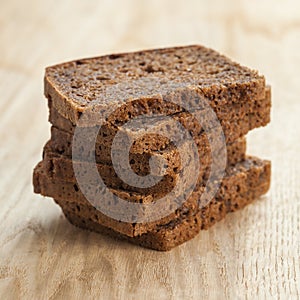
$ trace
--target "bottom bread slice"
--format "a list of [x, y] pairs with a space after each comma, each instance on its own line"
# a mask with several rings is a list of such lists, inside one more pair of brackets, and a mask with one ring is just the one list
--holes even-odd
[[[73, 224], [82, 228], [101, 233], [126, 240], [144, 247], [162, 251], [166, 251], [189, 240], [198, 234], [201, 229], [206, 229], [222, 219], [229, 213], [242, 208], [254, 200], [268, 191], [270, 183], [270, 163], [267, 161], [257, 160], [261, 163], [259, 167], [252, 164], [248, 165], [249, 171], [248, 176], [246, 176], [235, 185], [228, 186], [223, 184], [215, 197], [205, 207], [187, 207], [181, 210], [179, 214], [173, 219], [168, 222], [158, 224], [149, 231], [133, 237], [127, 235], [101, 224], [101, 213], [91, 205], [68, 202], [62, 199], [54, 199], [60, 205], [67, 219]], [[234, 178], [236, 175], [234, 169], [229, 177]]]
[[217, 222], [223, 219], [228, 213], [233, 212], [244, 207], [260, 196], [267, 192], [269, 188], [269, 184], [265, 182], [260, 185], [250, 188], [248, 192], [242, 195], [236, 194], [236, 196], [225, 202], [223, 198], [216, 198], [212, 200], [208, 206], [198, 210], [195, 212], [189, 211], [185, 213], [185, 215], [166, 224], [160, 225], [154, 230], [134, 237], [130, 237], [100, 224], [90, 216], [88, 216], [88, 210], [81, 209], [81, 213], [77, 212], [73, 207], [67, 206], [62, 206], [63, 212], [70, 223], [81, 228], [107, 235], [115, 238], [122, 239], [146, 248], [161, 251], [167, 251], [193, 238], [203, 229], [207, 229]]
[[[173, 212], [166, 216], [153, 221], [144, 223], [138, 222], [134, 219], [130, 222], [125, 222], [120, 219], [112, 218], [102, 212], [101, 207], [96, 204], [92, 204], [87, 200], [78, 187], [74, 188], [74, 183], [63, 182], [62, 179], [53, 179], [49, 177], [41, 164], [35, 171], [33, 176], [35, 192], [54, 198], [59, 205], [66, 209], [71, 209], [76, 210], [82, 214], [84, 210], [87, 216], [102, 225], [129, 236], [138, 236], [144, 233], [155, 230], [158, 225], [166, 224], [176, 219], [180, 219], [190, 211], [195, 212], [199, 206], [204, 207], [206, 203], [201, 196], [203, 192], [203, 187], [193, 191], [186, 201], [178, 208], [172, 204], [175, 200], [170, 195], [166, 195], [165, 201], [158, 206], [158, 211], [161, 205], [168, 207], [170, 204], [174, 208]], [[251, 188], [263, 185], [269, 187], [270, 177], [270, 162], [249, 156], [246, 160], [226, 169], [226, 174], [221, 183], [215, 198], [220, 200], [226, 204], [236, 197], [245, 195], [246, 199]], [[140, 203], [141, 199], [143, 203], [155, 201], [149, 194], [146, 198], [142, 195], [134, 193], [129, 193], [123, 190], [110, 190], [110, 192], [115, 193], [121, 198], [130, 202]], [[109, 208], [112, 213], [117, 212], [125, 216], [131, 213], [127, 210], [118, 211], [118, 206], [111, 202]], [[141, 216], [147, 215], [147, 210], [140, 209]], [[106, 201], [106, 192], [99, 201]]]

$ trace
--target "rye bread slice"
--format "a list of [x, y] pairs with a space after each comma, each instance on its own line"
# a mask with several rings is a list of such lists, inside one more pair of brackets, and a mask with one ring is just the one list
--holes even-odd
[[98, 57], [78, 60], [60, 64], [46, 68], [44, 83], [45, 83], [45, 96], [51, 101], [54, 108], [67, 119], [76, 125], [83, 112], [90, 115], [81, 126], [90, 126], [102, 124], [104, 120], [115, 124], [117, 120], [122, 122], [141, 114], [150, 114], [159, 112], [164, 115], [169, 115], [181, 111], [205, 108], [201, 100], [207, 101], [211, 107], [217, 107], [239, 102], [245, 102], [264, 99], [265, 93], [265, 79], [255, 71], [236, 63], [215, 51], [199, 45], [178, 47], [109, 55]]
[[[246, 134], [251, 130], [260, 126], [265, 126], [270, 120], [270, 116], [271, 98], [270, 89], [266, 89], [266, 98], [260, 102], [261, 105], [256, 105], [246, 113], [237, 114], [232, 118], [222, 122], [222, 129], [224, 133], [227, 144], [231, 143]], [[111, 164], [111, 155], [112, 145], [116, 133], [122, 128], [102, 126], [99, 132], [97, 128], [80, 128], [81, 134], [84, 138], [82, 141], [76, 144], [75, 151], [81, 156], [76, 159], [89, 161], [93, 159], [94, 152], [86, 141], [93, 139], [96, 130], [97, 137], [95, 151], [96, 162], [101, 163]], [[142, 154], [147, 153], [149, 159], [152, 151], [165, 151], [169, 146], [174, 153], [174, 146], [167, 136], [146, 133], [136, 140], [128, 135], [131, 133], [126, 131], [129, 140], [134, 140], [130, 152], [131, 156], [135, 153]], [[52, 150], [70, 158], [72, 157], [72, 151], [74, 127], [65, 119], [61, 117], [57, 117], [57, 125], [61, 126], [66, 125], [66, 130], [52, 126], [51, 131], [51, 146]], [[199, 149], [199, 155], [207, 155], [206, 150], [210, 148], [207, 135], [199, 123], [195, 122], [194, 118], [190, 115], [186, 113], [172, 115], [173, 120], [179, 121], [187, 130], [185, 132], [193, 137]], [[221, 127], [210, 130], [209, 134], [214, 137], [221, 147], [222, 143], [220, 139]], [[174, 135], [180, 143], [186, 141], [186, 136], [180, 132]], [[161, 124], [157, 119], [153, 126], [155, 132], [160, 132]], [[168, 121], [163, 121], [164, 127], [168, 128]], [[118, 150], [114, 153], [118, 156]], [[123, 156], [123, 151], [119, 154]], [[123, 145], [121, 142], [120, 149]], [[131, 159], [136, 160], [133, 156]], [[141, 131], [142, 135], [145, 132]]]
[[[202, 229], [207, 229], [224, 218], [227, 214], [241, 209], [252, 202], [259, 197], [267, 192], [269, 187], [267, 184], [264, 184], [250, 187], [247, 193], [241, 195], [237, 194], [229, 199], [215, 197], [209, 204], [209, 205], [196, 212], [187, 212], [180, 217], [166, 224], [160, 225], [153, 230], [137, 236], [131, 237], [114, 230], [112, 228], [106, 227], [100, 224], [94, 208], [90, 207], [81, 207], [73, 204], [67, 205], [59, 200], [55, 200], [57, 204], [61, 206], [63, 212], [68, 221], [72, 224], [83, 229], [96, 232], [107, 235], [110, 237], [120, 239], [147, 248], [160, 251], [167, 251], [188, 241], [196, 236]], [[80, 212], [77, 211], [80, 207]]]
[[[79, 154], [77, 159], [90, 161], [95, 156], [96, 162], [111, 164], [111, 155], [112, 145], [115, 135], [109, 135], [100, 130], [95, 147], [95, 154], [87, 142], [92, 139], [95, 134], [87, 129], [83, 129], [83, 133], [84, 139], [75, 144], [73, 142], [73, 135], [70, 133], [52, 126], [51, 131], [51, 144], [52, 150], [70, 158], [72, 157], [72, 146], [74, 145], [75, 152]], [[223, 130], [226, 142], [227, 145], [235, 141], [239, 138], [245, 135], [251, 130], [260, 126], [266, 125], [270, 120], [270, 105], [263, 110], [246, 115], [243, 119], [233, 119], [223, 124]], [[153, 134], [147, 134], [134, 141], [130, 149], [130, 153], [150, 154], [154, 151], [163, 151], [170, 145], [170, 141], [168, 138], [161, 135]], [[200, 155], [206, 155], [205, 151], [211, 147], [208, 141], [208, 135], [199, 128], [190, 124], [188, 132], [190, 133], [196, 143]], [[209, 132], [210, 136], [216, 137], [215, 140], [221, 148], [222, 144], [221, 133], [220, 128], [214, 128], [216, 129]], [[186, 141], [185, 137], [180, 137], [179, 143]], [[118, 155], [118, 148], [114, 153]], [[121, 150], [119, 155], [124, 155]], [[122, 145], [120, 143], [120, 151]]]
[[[248, 188], [262, 185], [267, 186], [267, 191], [270, 181], [270, 162], [256, 158], [250, 157], [244, 161], [226, 169], [226, 174], [221, 183], [220, 188], [215, 197], [229, 200], [235, 194], [247, 194]], [[203, 191], [203, 187], [199, 187], [190, 194], [187, 200], [179, 208], [175, 210], [176, 199], [166, 197], [167, 199], [163, 204], [173, 209], [174, 207], [174, 212], [159, 220], [146, 223], [135, 223], [135, 219], [130, 222], [121, 222], [106, 215], [95, 209], [95, 213], [91, 218], [96, 217], [99, 223], [107, 227], [112, 228], [116, 231], [129, 236], [137, 236], [151, 230], [160, 224], [164, 224], [174, 220], [182, 213], [188, 210], [197, 210], [199, 206], [203, 206], [207, 203], [199, 202]], [[36, 168], [33, 175], [34, 191], [43, 195], [51, 197], [67, 206], [71, 203], [78, 206], [80, 211], [80, 205], [93, 207], [81, 192], [76, 184], [53, 179], [47, 173], [42, 164], [39, 164]], [[133, 192], [129, 192], [122, 190], [110, 189], [110, 192], [125, 200], [136, 203], [152, 203], [156, 199], [151, 195], [145, 196]], [[119, 207], [112, 201], [109, 206], [113, 214], [115, 209], [119, 213], [123, 213], [126, 217], [127, 211], [118, 211]], [[147, 214], [143, 207], [141, 209], [140, 214]], [[103, 194], [103, 201], [105, 201], [106, 194]], [[93, 206], [97, 207], [96, 202]]]
[[[107, 187], [112, 188], [120, 188], [128, 191], [132, 191], [144, 194], [155, 194], [156, 190], [161, 190], [164, 194], [173, 189], [176, 183], [177, 178], [184, 167], [181, 163], [180, 158], [180, 152], [178, 156], [176, 151], [163, 151], [161, 152], [153, 152], [152, 155], [156, 155], [166, 163], [165, 174], [158, 184], [148, 188], [141, 188], [127, 184], [116, 174], [113, 165], [101, 164], [97, 164], [97, 167], [99, 174]], [[72, 160], [51, 150], [49, 141], [44, 147], [43, 162], [45, 169], [51, 178], [59, 178], [67, 182], [71, 182], [76, 183], [76, 179], [73, 166], [76, 165], [76, 169], [79, 173], [81, 169], [83, 172], [91, 167], [91, 163], [77, 160]], [[140, 176], [144, 176], [150, 173], [160, 174], [159, 165], [155, 166], [151, 165], [151, 171], [149, 164], [149, 157], [141, 154], [134, 154], [129, 158], [132, 163], [130, 165], [133, 171]], [[227, 146], [227, 165], [233, 165], [245, 159], [246, 154], [246, 139], [243, 137], [232, 143]], [[204, 155], [200, 157], [200, 161], [199, 180], [207, 180], [212, 160], [210, 153], [206, 153], [209, 155]], [[89, 178], [89, 182], [93, 182], [93, 178]]]
[[[166, 223], [158, 225], [150, 231], [133, 237], [127, 235], [108, 227], [102, 225], [99, 221], [99, 215], [96, 209], [91, 206], [84, 206], [65, 202], [61, 200], [55, 200], [61, 207], [65, 216], [72, 224], [81, 228], [107, 235], [116, 238], [128, 241], [135, 244], [148, 248], [161, 251], [167, 251], [193, 238], [203, 229], [207, 229], [217, 222], [223, 219], [229, 213], [241, 209], [268, 191], [269, 187], [269, 179], [265, 181], [259, 181], [260, 175], [266, 179], [270, 177], [269, 166], [258, 174], [254, 171], [249, 173], [247, 178], [243, 182], [246, 186], [246, 192], [237, 192], [239, 185], [235, 186], [236, 190], [232, 189], [224, 194], [216, 195], [208, 205], [198, 210], [182, 210], [180, 214], [174, 219]], [[255, 179], [253, 181], [252, 175]], [[222, 188], [226, 188], [226, 185]]]
[[[216, 116], [222, 125], [233, 120], [237, 120], [242, 119], [249, 115], [256, 116], [257, 122], [263, 124], [258, 126], [266, 125], [268, 115], [271, 105], [271, 86], [267, 85], [265, 88], [265, 95], [263, 99], [256, 100], [245, 102], [239, 102], [228, 105], [219, 106], [214, 108]], [[74, 133], [76, 125], [59, 113], [50, 100], [48, 101], [49, 113], [49, 122], [58, 129], [61, 129], [70, 133]], [[201, 131], [200, 124], [196, 119], [191, 117], [187, 112], [179, 112], [168, 116], [169, 116], [182, 123], [187, 129], [192, 124], [197, 126], [197, 131]], [[126, 131], [123, 127], [118, 125], [118, 123], [106, 123], [102, 125], [102, 132], [107, 136], [114, 136], [118, 130], [122, 130]], [[200, 119], [206, 122], [209, 116], [205, 110], [197, 111], [195, 112]], [[159, 121], [159, 116], [153, 117], [149, 116], [149, 119], [153, 119], [155, 126], [154, 130], [159, 131], [159, 127], [163, 122]], [[141, 128], [142, 130], [144, 124], [141, 122]], [[261, 116], [265, 116], [263, 122]], [[99, 132], [100, 127], [96, 126]], [[147, 117], [144, 114], [143, 117]], [[137, 130], [140, 128], [134, 128]]]
[[[189, 138], [193, 138], [199, 148], [199, 154], [206, 155], [204, 149], [209, 149], [208, 137], [212, 137], [220, 147], [223, 147], [221, 137], [221, 127], [211, 128], [208, 132], [209, 136], [204, 130], [195, 117], [186, 112], [173, 115], [167, 119], [163, 117], [152, 117], [138, 119], [138, 121], [125, 128], [117, 126], [102, 126], [100, 130], [96, 127], [79, 128], [81, 138], [81, 142], [73, 143], [74, 125], [50, 107], [50, 118], [54, 125], [51, 129], [51, 142], [53, 150], [70, 157], [72, 153], [72, 145], [76, 145], [75, 150], [80, 156], [76, 159], [87, 160], [91, 160], [92, 155], [90, 143], [97, 135], [96, 144], [96, 161], [100, 163], [111, 163], [111, 159], [112, 143], [116, 144], [114, 154], [123, 156], [124, 143], [131, 144], [130, 153], [147, 153], [159, 150], [164, 150], [173, 144], [172, 140], [178, 144], [185, 143]], [[242, 107], [240, 104], [232, 105], [223, 110], [218, 110], [221, 124], [225, 137], [227, 143], [231, 143], [240, 137], [244, 135], [250, 130], [260, 126], [265, 126], [270, 120], [271, 95], [269, 87], [266, 91], [266, 98], [259, 101], [252, 101], [253, 106], [246, 104]], [[123, 136], [118, 144], [115, 139], [116, 134], [121, 132]], [[203, 120], [207, 119], [207, 114], [200, 112], [199, 117]], [[177, 127], [176, 123], [180, 124], [185, 128]], [[240, 108], [234, 110], [234, 106], [240, 106]], [[147, 129], [143, 125], [148, 122]], [[80, 140], [77, 134], [76, 140]], [[117, 152], [121, 150], [121, 154]]]

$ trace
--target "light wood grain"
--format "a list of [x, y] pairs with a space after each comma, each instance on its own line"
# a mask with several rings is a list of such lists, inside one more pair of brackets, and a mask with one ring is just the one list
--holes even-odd
[[[0, 289], [1, 299], [114, 299], [300, 299], [300, 293], [300, 144], [299, 107], [300, 84], [300, 1], [234, 1], [170, 1], [133, 1], [71, 1], [5, 0], [0, 2], [0, 163]], [[71, 59], [118, 51], [192, 43], [201, 43], [217, 49], [243, 63], [259, 69], [273, 86], [272, 125], [249, 134], [248, 153], [271, 159], [273, 163], [272, 187], [269, 193], [242, 211], [235, 213], [189, 242], [167, 253], [161, 253], [141, 248], [77, 229], [70, 225], [52, 200], [33, 194], [31, 180], [33, 166], [39, 161], [43, 144], [49, 136], [46, 102], [43, 97], [43, 71], [45, 66]]]

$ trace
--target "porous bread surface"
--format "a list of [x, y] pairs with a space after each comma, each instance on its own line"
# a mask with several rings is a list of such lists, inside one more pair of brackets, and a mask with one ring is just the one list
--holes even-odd
[[[122, 107], [117, 118], [122, 121], [130, 116], [160, 112], [165, 115], [183, 111], [187, 105], [189, 109], [203, 109], [199, 100], [206, 99], [213, 108], [223, 104], [228, 104], [240, 101], [245, 102], [263, 99], [265, 94], [265, 79], [255, 71], [234, 62], [215, 51], [198, 45], [178, 47], [109, 55], [64, 63], [46, 68], [45, 77], [45, 96], [52, 101], [54, 107], [67, 119], [76, 124], [82, 113], [88, 111], [93, 114], [88, 120], [88, 126], [99, 124], [103, 122], [104, 113], [107, 113], [106, 117], [117, 109]], [[189, 96], [190, 92], [194, 94], [194, 98]]]
[[[199, 148], [199, 154], [203, 155], [205, 149], [209, 149], [208, 137], [213, 137], [215, 142], [223, 145], [221, 137], [222, 130], [223, 130], [227, 144], [233, 142], [244, 135], [250, 130], [261, 126], [265, 126], [270, 120], [270, 112], [271, 102], [270, 89], [266, 89], [266, 98], [259, 102], [253, 101], [252, 105], [246, 105], [247, 109], [238, 109], [234, 111], [235, 104], [217, 111], [223, 111], [224, 120], [220, 120], [222, 128], [220, 126], [204, 131], [202, 125], [196, 120], [194, 116], [186, 112], [175, 114], [169, 117], [173, 120], [167, 119], [153, 118], [151, 129], [155, 133], [147, 133], [142, 128], [134, 128], [128, 130], [118, 126], [110, 126], [78, 128], [79, 133], [75, 136], [78, 141], [74, 147], [75, 152], [80, 155], [80, 160], [89, 160], [93, 159], [93, 152], [87, 141], [94, 140], [96, 135], [96, 161], [100, 163], [111, 163], [111, 156], [112, 144], [117, 133], [121, 130], [124, 135], [122, 138], [122, 143], [115, 144], [116, 150], [123, 149], [125, 140], [129, 144], [133, 141], [130, 151], [131, 154], [138, 153], [142, 154], [152, 152], [157, 150], [164, 151], [169, 147], [174, 152], [174, 148], [171, 140], [164, 134], [167, 132], [171, 133], [177, 143], [186, 142], [188, 137], [194, 138], [196, 143]], [[72, 157], [73, 135], [75, 126], [68, 120], [64, 118], [52, 107], [50, 107], [50, 118], [54, 124], [51, 129], [51, 149], [68, 157]], [[173, 128], [172, 120], [179, 123], [184, 127], [183, 131]], [[207, 118], [206, 114], [200, 113], [200, 120]], [[225, 111], [232, 117], [229, 118], [225, 117]], [[141, 135], [135, 138], [136, 131]], [[79, 140], [78, 136], [84, 137]]]
[[[114, 135], [107, 135], [106, 132], [104, 138], [102, 130], [99, 133], [96, 140], [95, 154], [86, 142], [89, 137], [93, 138], [95, 134], [86, 129], [81, 129], [87, 133], [84, 135], [84, 139], [80, 140], [75, 144], [73, 144], [73, 136], [71, 133], [52, 127], [51, 132], [51, 144], [52, 150], [64, 155], [68, 157], [72, 157], [72, 146], [74, 146], [74, 151], [79, 155], [81, 160], [90, 160], [96, 157], [96, 162], [103, 163], [111, 163], [111, 147], [114, 139]], [[256, 113], [250, 113], [243, 118], [238, 120], [232, 119], [223, 123], [222, 128], [227, 145], [235, 141], [239, 138], [245, 135], [251, 130], [260, 126], [265, 126], [270, 120], [270, 107], [268, 107]], [[157, 150], [163, 151], [172, 142], [166, 137], [154, 134], [152, 135], [146, 135], [142, 138], [134, 141], [130, 150], [131, 153], [150, 153]], [[190, 123], [189, 131], [195, 142], [201, 155], [206, 152], [203, 150], [209, 147], [208, 136], [215, 136], [215, 143], [219, 142], [219, 145], [223, 145], [220, 127], [217, 127], [209, 132], [208, 135], [195, 125], [193, 128]], [[184, 141], [186, 140], [182, 138], [179, 142]]]
[[[220, 123], [234, 119], [240, 119], [244, 118], [248, 114], [263, 112], [271, 106], [271, 87], [266, 85], [265, 90], [265, 97], [262, 99], [245, 102], [241, 102], [233, 103], [229, 105], [220, 105], [213, 108], [215, 114]], [[49, 122], [53, 125], [58, 128], [63, 129], [68, 132], [73, 133], [76, 125], [59, 113], [57, 109], [54, 106], [51, 100], [48, 100], [49, 114]], [[188, 113], [179, 112], [168, 116], [175, 118], [175, 120], [183, 122], [182, 121], [187, 118], [191, 122], [198, 122], [197, 126], [200, 126], [201, 120], [206, 120], [209, 116], [207, 110], [197, 111], [199, 110], [190, 112], [198, 115], [198, 120], [194, 119], [192, 120]], [[116, 125], [116, 122], [102, 124], [102, 127], [107, 127], [104, 132], [109, 136], [111, 130], [111, 135], [117, 130], [123, 130], [125, 129], [119, 125], [123, 125], [123, 122], [119, 121]], [[160, 118], [159, 116], [149, 116], [148, 119], [152, 119], [157, 124], [156, 120]], [[141, 130], [144, 125], [145, 124], [141, 123]], [[142, 117], [147, 118], [147, 115]], [[160, 121], [156, 127], [161, 123]], [[135, 128], [139, 130], [140, 128]]]
[[[124, 149], [124, 143], [132, 144], [130, 151], [132, 153], [142, 153], [166, 149], [174, 140], [178, 144], [190, 138], [194, 138], [201, 147], [208, 146], [207, 134], [215, 140], [220, 140], [222, 129], [227, 143], [231, 143], [241, 136], [245, 135], [248, 131], [257, 127], [264, 126], [270, 121], [270, 114], [271, 100], [269, 88], [265, 99], [258, 102], [256, 101], [242, 105], [233, 105], [223, 108], [218, 107], [220, 126], [216, 123], [219, 121], [210, 121], [209, 115], [204, 112], [197, 113], [197, 118], [191, 114], [186, 112], [175, 114], [167, 118], [163, 117], [152, 117], [138, 119], [137, 122], [128, 127], [103, 125], [101, 128], [97, 127], [77, 128], [75, 139], [83, 141], [76, 144], [84, 153], [82, 159], [85, 160], [90, 148], [88, 141], [96, 139], [96, 161], [108, 163], [111, 159], [111, 149], [113, 141], [116, 149]], [[53, 125], [52, 130], [52, 138], [53, 150], [63, 153], [69, 157], [71, 153], [71, 147], [75, 126], [68, 120], [64, 118], [50, 105], [50, 120]], [[114, 142], [116, 134], [121, 132], [123, 135], [119, 143]], [[174, 125], [174, 122], [182, 125], [178, 126]], [[147, 123], [147, 130], [143, 125]]]
[[[220, 197], [226, 199], [230, 198], [235, 193], [240, 194], [247, 193], [248, 187], [262, 186], [263, 185], [268, 187], [270, 182], [270, 162], [250, 157], [244, 161], [233, 166], [227, 168], [226, 174], [221, 183], [220, 188], [215, 197]], [[157, 221], [145, 223], [130, 223], [118, 221], [107, 216], [96, 210], [98, 222], [104, 226], [112, 228], [117, 231], [129, 236], [135, 236], [154, 229], [157, 225], [167, 223], [177, 218], [183, 212], [187, 210], [197, 210], [198, 207], [206, 204], [199, 203], [204, 188], [199, 187], [198, 189], [192, 192], [186, 202], [178, 209], [174, 210], [175, 212]], [[41, 165], [38, 165], [34, 172], [33, 180], [35, 192], [47, 196], [52, 197], [61, 203], [75, 203], [73, 204], [92, 206], [82, 194], [77, 185], [59, 180], [55, 180], [51, 179]], [[152, 195], [144, 196], [134, 192], [130, 193], [122, 190], [111, 189], [109, 190], [123, 199], [130, 201], [143, 202], [148, 203], [153, 201]], [[174, 204], [174, 198], [169, 201], [165, 201], [166, 205]], [[111, 203], [111, 211], [119, 209]], [[146, 213], [142, 209], [141, 214]], [[102, 198], [105, 199], [105, 193]]]
[[[266, 193], [269, 188], [269, 182], [252, 182], [256, 184], [247, 186], [247, 191], [243, 193], [238, 193], [230, 191], [226, 193], [227, 197], [217, 196], [206, 206], [198, 210], [182, 210], [180, 216], [170, 222], [156, 226], [153, 230], [147, 232], [137, 236], [131, 237], [115, 230], [101, 225], [96, 209], [90, 206], [80, 206], [64, 202], [59, 200], [55, 200], [61, 207], [66, 217], [72, 224], [88, 230], [97, 232], [128, 241], [135, 244], [148, 248], [161, 251], [167, 251], [191, 239], [197, 235], [201, 229], [207, 229], [211, 226], [225, 217], [228, 213], [233, 212], [244, 207], [260, 196]], [[265, 173], [269, 172], [266, 168]]]
[[[168, 161], [174, 161], [174, 168], [178, 168], [179, 166], [177, 162], [181, 154], [188, 160], [198, 152], [198, 155], [208, 157], [213, 153], [217, 155], [226, 147], [226, 144], [222, 137], [221, 132], [218, 128], [209, 135], [214, 138], [214, 148], [212, 148], [207, 135], [202, 133], [197, 137], [192, 140], [180, 140], [178, 146], [171, 143], [161, 145], [158, 141], [157, 135], [147, 135], [148, 141], [145, 138], [145, 143], [143, 142], [136, 147], [133, 143], [128, 152], [122, 149], [122, 144], [113, 150], [112, 143], [104, 145], [97, 141], [93, 147], [90, 146], [89, 137], [88, 135], [82, 139], [78, 138], [75, 143], [72, 135], [56, 128], [52, 126], [51, 131], [51, 139], [49, 145], [53, 152], [56, 152], [70, 158], [83, 161], [96, 161], [97, 163], [112, 164], [112, 152], [115, 161], [121, 161], [124, 156], [131, 158], [129, 159], [138, 160], [144, 156], [149, 159], [152, 156], [163, 159], [164, 158]], [[227, 145], [232, 144], [230, 141]], [[140, 147], [142, 143], [144, 146]]]
[[[97, 164], [98, 172], [106, 186], [112, 188], [121, 188], [128, 191], [133, 191], [145, 194], [154, 193], [159, 189], [163, 189], [164, 193], [171, 190], [175, 185], [180, 172], [185, 166], [183, 167], [180, 159], [182, 152], [179, 153], [171, 151], [172, 152], [157, 152], [163, 159], [164, 164], [166, 164], [165, 174], [159, 183], [150, 188], [141, 188], [129, 185], [119, 178], [114, 169], [113, 165], [101, 164]], [[43, 163], [45, 169], [51, 178], [61, 179], [68, 182], [72, 182], [76, 183], [76, 178], [74, 172], [74, 166], [75, 164], [77, 174], [91, 168], [91, 163], [83, 161], [75, 160], [72, 161], [71, 159], [52, 151], [49, 143], [47, 143], [44, 148]], [[227, 165], [232, 165], [245, 159], [246, 147], [246, 140], [244, 137], [239, 139], [235, 142], [227, 145]], [[149, 160], [151, 156], [136, 154], [129, 157], [131, 169], [140, 176], [144, 176], [150, 173]], [[199, 157], [200, 168], [199, 173], [199, 180], [205, 180], [209, 174], [212, 158], [210, 153], [205, 153], [208, 155], [203, 155]], [[214, 161], [219, 167], [220, 163], [218, 154]], [[159, 169], [159, 165], [154, 169], [152, 165], [152, 172]], [[93, 183], [93, 178], [89, 178], [88, 181]]]

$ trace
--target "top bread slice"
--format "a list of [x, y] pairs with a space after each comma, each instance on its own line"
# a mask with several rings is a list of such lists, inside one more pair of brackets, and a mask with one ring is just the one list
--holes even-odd
[[153, 114], [157, 113], [168, 115], [186, 110], [203, 109], [202, 99], [207, 100], [211, 107], [215, 107], [242, 101], [251, 101], [265, 98], [265, 79], [255, 71], [234, 62], [215, 51], [198, 45], [177, 47], [109, 55], [92, 58], [78, 60], [60, 64], [46, 68], [45, 77], [45, 95], [60, 114], [76, 125], [83, 113], [88, 113], [89, 117], [78, 125], [83, 126], [101, 125], [105, 121], [124, 121], [141, 114]]

